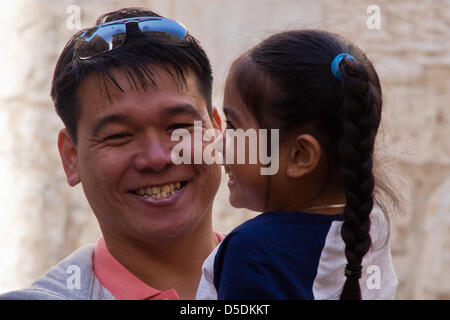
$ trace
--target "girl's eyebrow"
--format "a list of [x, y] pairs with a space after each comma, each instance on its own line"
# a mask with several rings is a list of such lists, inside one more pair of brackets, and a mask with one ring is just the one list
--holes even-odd
[[223, 110], [224, 113], [227, 118], [229, 118], [234, 121], [238, 123], [240, 123], [238, 115], [236, 113], [233, 109], [226, 107], [224, 107]]

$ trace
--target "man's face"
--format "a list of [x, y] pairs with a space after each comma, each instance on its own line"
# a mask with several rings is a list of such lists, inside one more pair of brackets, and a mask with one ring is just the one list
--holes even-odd
[[[146, 91], [132, 88], [125, 72], [118, 70], [112, 71], [123, 92], [110, 83], [106, 85], [111, 101], [106, 97], [106, 90], [100, 89], [99, 84], [103, 83], [97, 75], [87, 76], [78, 89], [78, 97], [81, 113], [78, 125], [78, 143], [73, 148], [72, 156], [67, 152], [61, 152], [69, 184], [74, 185], [80, 180], [86, 196], [98, 220], [105, 237], [125, 237], [154, 242], [163, 242], [181, 238], [199, 228], [210, 228], [212, 204], [220, 182], [220, 166], [203, 164], [196, 165], [188, 164], [175, 165], [171, 160], [171, 151], [178, 141], [171, 141], [171, 134], [175, 129], [184, 128], [193, 132], [195, 120], [201, 120], [204, 130], [219, 126], [215, 121], [211, 121], [204, 98], [199, 93], [195, 75], [191, 73], [186, 73], [186, 85], [179, 87], [172, 77], [162, 69], [154, 68], [156, 87], [149, 87]], [[64, 150], [63, 143], [59, 141], [60, 149]]]

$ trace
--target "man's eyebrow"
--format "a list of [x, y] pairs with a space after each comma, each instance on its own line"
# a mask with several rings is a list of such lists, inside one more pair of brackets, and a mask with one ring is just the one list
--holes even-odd
[[239, 118], [235, 111], [233, 109], [226, 107], [224, 107], [223, 110], [224, 113], [227, 118], [229, 118], [234, 121], [240, 123]]
[[[202, 114], [195, 107], [188, 103], [184, 103], [171, 106], [165, 107], [158, 116], [167, 118], [170, 117], [183, 114], [187, 114], [193, 116], [197, 119], [202, 119]], [[110, 114], [97, 120], [93, 126], [91, 132], [92, 136], [97, 136], [103, 128], [107, 125], [115, 123], [128, 123], [132, 122], [131, 116], [124, 114]]]
[[185, 114], [193, 116], [193, 117], [198, 119], [202, 119], [202, 115], [200, 111], [192, 105], [188, 103], [181, 103], [183, 104], [179, 104], [171, 106], [165, 107], [161, 113], [161, 116], [170, 117]]
[[97, 136], [103, 128], [107, 125], [115, 123], [126, 123], [131, 122], [131, 117], [125, 114], [110, 114], [108, 115], [103, 117], [97, 120], [93, 126], [91, 131], [91, 135], [93, 136]]

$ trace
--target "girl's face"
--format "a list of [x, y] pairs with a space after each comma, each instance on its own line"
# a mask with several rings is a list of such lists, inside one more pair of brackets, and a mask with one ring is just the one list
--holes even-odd
[[[251, 115], [238, 94], [231, 89], [225, 90], [223, 111], [226, 117], [226, 129], [231, 129], [236, 131], [234, 136], [224, 133], [223, 137], [224, 149], [223, 157], [225, 170], [229, 178], [228, 185], [230, 192], [229, 201], [234, 207], [241, 208], [245, 208], [256, 211], [267, 211], [270, 209], [276, 210], [283, 205], [277, 202], [282, 200], [279, 195], [280, 188], [276, 188], [282, 183], [283, 175], [286, 169], [281, 158], [280, 160], [278, 173], [272, 176], [262, 175], [260, 170], [265, 167], [260, 163], [259, 150], [259, 127], [255, 118]], [[235, 135], [239, 135], [239, 131], [243, 131], [246, 135], [245, 139], [240, 140]], [[239, 154], [245, 155], [243, 164], [238, 163]], [[256, 163], [250, 161], [252, 153], [256, 156]], [[271, 139], [270, 130], [267, 133], [267, 139]], [[226, 158], [233, 159], [231, 164]], [[280, 154], [282, 154], [281, 145], [280, 147]], [[270, 191], [268, 188], [270, 183]]]

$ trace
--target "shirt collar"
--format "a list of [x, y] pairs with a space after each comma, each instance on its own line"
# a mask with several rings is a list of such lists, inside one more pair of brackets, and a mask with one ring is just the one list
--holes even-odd
[[[111, 292], [114, 297], [119, 300], [180, 300], [175, 290], [161, 291], [151, 287], [134, 275], [127, 269], [110, 253], [102, 236], [98, 241], [94, 252], [93, 263], [93, 267], [94, 273], [101, 285]], [[224, 236], [223, 234], [216, 232], [216, 235], [220, 243], [223, 240]]]

